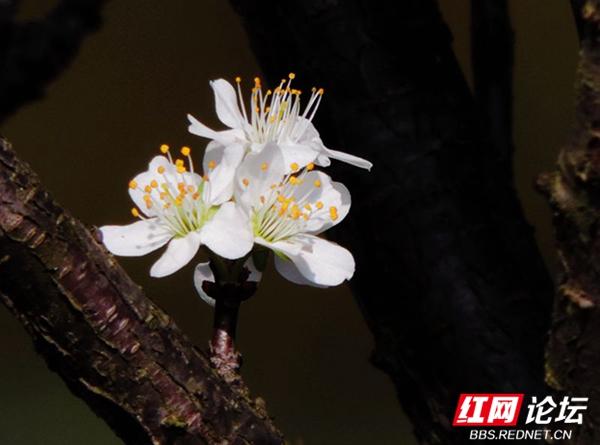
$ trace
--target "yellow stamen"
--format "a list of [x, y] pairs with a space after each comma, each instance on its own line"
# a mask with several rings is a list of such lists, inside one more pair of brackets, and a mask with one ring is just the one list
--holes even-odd
[[133, 216], [133, 217], [137, 218], [141, 215], [140, 214], [137, 208], [136, 209], [135, 207], [131, 209], [131, 213]]
[[283, 203], [285, 201], [285, 197], [282, 195], [278, 195], [277, 200], [279, 201], [277, 202]]
[[306, 170], [311, 171], [313, 170], [315, 166], [314, 163], [310, 163], [306, 166]]
[[144, 191], [147, 193], [151, 193], [152, 189], [150, 185], [146, 185], [144, 188]]
[[182, 165], [178, 166], [177, 167], [177, 172], [180, 173], [184, 173], [186, 171], [186, 167]]
[[265, 162], [264, 161], [261, 165], [261, 167], [260, 167], [262, 171], [266, 171], [268, 168], [268, 164]]
[[292, 73], [289, 73], [288, 77], [293, 80], [296, 76], [295, 73], [291, 72]]
[[165, 168], [164, 166], [160, 166], [157, 168], [157, 172], [160, 174], [163, 174], [165, 172]]
[[170, 147], [166, 144], [162, 144], [160, 147], [160, 151], [164, 154], [165, 154], [169, 151]]
[[290, 184], [295, 185], [297, 185], [299, 182], [298, 178], [294, 176], [290, 176], [289, 180]]
[[319, 210], [323, 208], [324, 205], [323, 204], [321, 201], [317, 201], [315, 205], [316, 205], [317, 209], [319, 209]]
[[180, 151], [183, 156], [189, 156], [191, 151], [191, 149], [187, 146], [183, 146]]
[[330, 216], [333, 221], [337, 220], [338, 218], [338, 212], [336, 207], [332, 206], [329, 210], [330, 210]]
[[151, 187], [154, 188], [158, 188], [158, 182], [156, 180], [152, 180], [150, 184]]
[[241, 82], [241, 78], [242, 77], [238, 76], [235, 78], [236, 83], [240, 83]]
[[293, 172], [297, 171], [299, 169], [299, 165], [295, 162], [294, 162], [290, 164], [290, 167]]
[[249, 180], [247, 178], [243, 178], [242, 183], [245, 185], [243, 186], [248, 186], [249, 184]]
[[318, 188], [321, 187], [321, 181], [319, 180], [315, 180], [314, 182], [314, 186]]
[[300, 217], [301, 213], [297, 205], [293, 205], [291, 211], [291, 215], [293, 219], [297, 219]]
[[137, 187], [137, 182], [135, 180], [131, 180], [129, 183], [129, 188], [132, 189], [136, 189]]
[[208, 167], [211, 171], [212, 170], [216, 167], [217, 164], [215, 160], [212, 160], [208, 162]]
[[184, 165], [184, 161], [181, 159], [176, 159], [175, 164], [177, 166], [182, 166]]

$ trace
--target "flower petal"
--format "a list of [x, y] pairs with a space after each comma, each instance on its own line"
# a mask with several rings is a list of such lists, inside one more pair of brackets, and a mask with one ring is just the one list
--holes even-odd
[[223, 79], [220, 79], [209, 82], [214, 91], [216, 112], [221, 122], [230, 128], [239, 128], [243, 129], [246, 122], [239, 107], [237, 99], [237, 94], [234, 88], [230, 83]]
[[233, 129], [221, 131], [216, 131], [211, 129], [196, 119], [192, 115], [188, 114], [187, 116], [190, 123], [188, 130], [192, 134], [209, 139], [214, 140], [224, 145], [228, 145], [237, 141], [241, 141], [245, 139], [243, 131], [239, 129]]
[[249, 153], [239, 167], [236, 178], [236, 200], [243, 206], [245, 210], [249, 211], [254, 203], [258, 203], [261, 195], [267, 193], [272, 185], [280, 183], [285, 173], [284, 157], [280, 148], [276, 143], [268, 143], [263, 150], [258, 153]]
[[201, 230], [201, 238], [202, 242], [215, 253], [220, 256], [227, 259], [238, 259], [249, 253], [253, 245], [253, 239], [250, 222], [245, 214], [232, 202], [225, 202], [219, 209], [215, 215]]
[[319, 285], [305, 278], [300, 272], [292, 260], [280, 258], [282, 257], [275, 256], [275, 267], [278, 272], [285, 278], [293, 283], [300, 285], [308, 285], [314, 287], [325, 288], [329, 286]]
[[[352, 254], [346, 249], [332, 242], [310, 235], [297, 235], [285, 242], [272, 243], [273, 247], [285, 253], [301, 275], [307, 280], [307, 284], [325, 287], [339, 285], [345, 280], [349, 280], [354, 275], [355, 263]], [[299, 281], [292, 268], [284, 267], [280, 264], [279, 269], [285, 277], [295, 282]], [[289, 250], [285, 251], [290, 244], [295, 244], [301, 246], [297, 254]]]
[[293, 163], [297, 164], [299, 168], [303, 168], [310, 163], [316, 160], [319, 153], [310, 146], [312, 145], [306, 145], [294, 143], [284, 143], [280, 145], [284, 159], [284, 164], [286, 168], [285, 174], [292, 172], [291, 166]]
[[220, 204], [231, 199], [234, 189], [234, 179], [236, 171], [242, 160], [244, 153], [244, 148], [239, 144], [233, 144], [225, 146], [215, 141], [211, 141], [208, 145], [206, 149], [203, 161], [203, 168], [209, 179], [205, 187], [205, 202], [215, 205]]
[[245, 261], [244, 265], [248, 270], [249, 271], [249, 275], [247, 281], [251, 282], [255, 282], [257, 283], [261, 281], [262, 277], [262, 272], [257, 269], [254, 263], [252, 256]]
[[372, 163], [362, 158], [343, 152], [326, 148], [325, 146], [322, 146], [322, 153], [331, 158], [336, 159], [354, 166], [369, 170], [370, 171], [373, 165]]
[[163, 180], [161, 176], [157, 171], [159, 166], [164, 167], [166, 172], [172, 171], [173, 166], [165, 156], [156, 156], [150, 162], [147, 170], [135, 176], [133, 179], [137, 186], [128, 190], [130, 196], [136, 207], [149, 217], [155, 216], [157, 211], [152, 207], [148, 208], [143, 196], [147, 194], [143, 189], [148, 185], [150, 185], [153, 180], [160, 182]]
[[311, 200], [311, 202], [321, 201], [324, 207], [320, 210], [313, 206], [313, 212], [306, 224], [306, 232], [313, 234], [319, 234], [338, 224], [346, 217], [349, 212], [351, 204], [351, 196], [349, 191], [342, 183], [330, 181], [328, 182], [326, 178], [331, 179], [326, 175], [318, 171], [319, 182], [321, 181], [320, 189], [322, 189], [321, 196], [315, 197], [317, 201]]
[[170, 241], [166, 250], [160, 258], [155, 262], [150, 271], [151, 277], [163, 277], [172, 274], [189, 263], [196, 254], [201, 244], [200, 237], [198, 232], [191, 232], [184, 237], [175, 238]]
[[209, 261], [204, 263], [199, 263], [196, 267], [194, 271], [194, 278], [193, 278], [195, 287], [201, 299], [209, 305], [213, 307], [215, 306], [215, 299], [211, 298], [204, 290], [202, 286], [205, 281], [212, 283], [216, 281], [215, 280]]
[[122, 256], [141, 256], [151, 252], [161, 247], [167, 243], [172, 236], [164, 227], [157, 223], [157, 219], [154, 218], [135, 222], [129, 225], [121, 226], [112, 225], [104, 226], [99, 229], [101, 231], [104, 244], [109, 251], [115, 255]]

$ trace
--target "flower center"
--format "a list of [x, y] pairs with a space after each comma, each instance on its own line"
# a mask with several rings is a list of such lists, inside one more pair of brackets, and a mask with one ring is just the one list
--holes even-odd
[[272, 91], [268, 90], [263, 94], [260, 78], [255, 77], [249, 105], [250, 112], [248, 117], [241, 89], [241, 77], [236, 78], [238, 96], [242, 113], [248, 124], [244, 130], [248, 139], [252, 142], [262, 144], [271, 141], [279, 143], [286, 141], [296, 142], [302, 137], [318, 108], [324, 92], [323, 88], [312, 88], [312, 93], [308, 103], [302, 112], [300, 98], [302, 92], [291, 87], [292, 80], [296, 77], [294, 73], [290, 73], [287, 79], [282, 79], [278, 87]]
[[300, 174], [292, 163], [292, 173], [285, 176], [282, 182], [271, 185], [270, 189], [260, 196], [259, 202], [255, 203], [252, 223], [254, 235], [262, 238], [270, 242], [276, 242], [306, 231], [309, 220], [318, 214], [329, 211], [329, 217], [333, 220], [338, 219], [338, 212], [336, 207], [332, 206], [327, 210], [325, 204], [320, 200], [314, 200], [314, 189], [323, 186], [319, 180], [315, 180], [307, 187], [299, 187], [307, 181], [307, 172], [314, 168], [314, 164], [310, 163]]
[[[142, 192], [145, 206], [151, 216], [156, 216], [163, 225], [171, 232], [174, 237], [183, 237], [189, 233], [200, 229], [204, 224], [210, 220], [217, 210], [209, 205], [202, 199], [205, 188], [210, 186], [207, 178], [201, 178], [194, 174], [193, 165], [189, 147], [181, 148], [181, 154], [187, 158], [188, 166], [183, 159], [177, 159], [173, 162], [168, 145], [161, 145], [161, 152], [168, 156], [169, 162], [167, 166], [161, 165], [156, 168], [154, 178], [148, 184], [139, 184], [133, 179], [129, 184], [129, 188]], [[131, 212], [133, 216], [142, 219], [147, 219], [134, 207]]]

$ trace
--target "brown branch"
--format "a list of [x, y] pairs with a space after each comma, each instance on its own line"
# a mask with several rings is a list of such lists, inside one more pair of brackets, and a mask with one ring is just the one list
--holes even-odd
[[52, 369], [59, 373], [74, 393], [80, 397], [129, 444], [282, 444], [282, 438], [271, 422], [261, 404], [250, 399], [247, 389], [239, 377], [230, 384], [225, 383], [210, 366], [208, 358], [194, 347], [166, 314], [149, 300], [83, 225], [58, 206], [41, 186], [37, 177], [26, 164], [17, 159], [9, 143], [0, 141], [0, 296], [3, 302], [24, 325], [32, 336], [37, 348]]
[[549, 385], [572, 396], [590, 397], [588, 411], [584, 415], [584, 426], [574, 429], [576, 437], [564, 443], [583, 445], [600, 443], [600, 430], [596, 427], [600, 422], [600, 399], [597, 395], [600, 387], [600, 111], [600, 0], [587, 0], [584, 5], [575, 1], [581, 39], [581, 47], [578, 71], [576, 121], [571, 139], [564, 146], [559, 156], [557, 171], [541, 176], [538, 185], [548, 197], [554, 213], [554, 219], [561, 269], [560, 280], [555, 302], [553, 321], [547, 351], [546, 379]]

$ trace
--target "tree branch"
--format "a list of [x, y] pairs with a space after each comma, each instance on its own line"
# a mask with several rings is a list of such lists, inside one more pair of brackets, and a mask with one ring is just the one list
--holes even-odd
[[547, 353], [547, 372], [546, 379], [549, 385], [572, 396], [589, 397], [588, 409], [584, 416], [584, 426], [574, 429], [576, 437], [564, 443], [581, 445], [596, 444], [600, 441], [600, 432], [597, 427], [600, 420], [600, 400], [597, 395], [600, 384], [600, 270], [600, 0], [589, 0], [575, 9], [582, 39], [578, 72], [576, 120], [572, 136], [559, 155], [557, 171], [543, 175], [539, 178], [539, 186], [548, 197], [553, 211], [561, 271]]
[[100, 13], [107, 0], [62, 0], [43, 20], [21, 24], [14, 21], [17, 1], [4, 0], [0, 5], [0, 123], [25, 104], [42, 97], [46, 87], [66, 69], [75, 57], [84, 38], [98, 29], [100, 22]]
[[351, 284], [361, 310], [375, 338], [374, 363], [390, 375], [422, 444], [464, 444], [462, 432], [450, 425], [460, 391], [544, 393], [543, 352], [550, 311], [552, 286], [517, 198], [508, 172], [487, 144], [488, 137], [479, 125], [475, 104], [451, 49], [451, 37], [434, 0], [373, 1], [351, 0], [341, 2], [317, 0], [267, 1], [259, 9], [249, 0], [231, 0], [244, 20], [252, 47], [272, 85], [290, 70], [298, 72], [298, 80], [326, 88], [318, 125], [327, 144], [371, 160], [375, 164], [371, 174], [337, 165], [337, 178], [348, 184], [352, 193], [353, 211], [337, 232], [337, 238], [354, 252], [358, 270]]
[[49, 366], [63, 378], [73, 392], [79, 396], [129, 444], [283, 444], [282, 439], [265, 412], [261, 402], [251, 400], [241, 378], [226, 384], [211, 368], [207, 357], [195, 349], [167, 315], [144, 296], [139, 286], [134, 284], [116, 262], [82, 225], [53, 201], [29, 167], [18, 159], [6, 141], [0, 141], [0, 298], [25, 326], [33, 338], [37, 349], [45, 358]]

